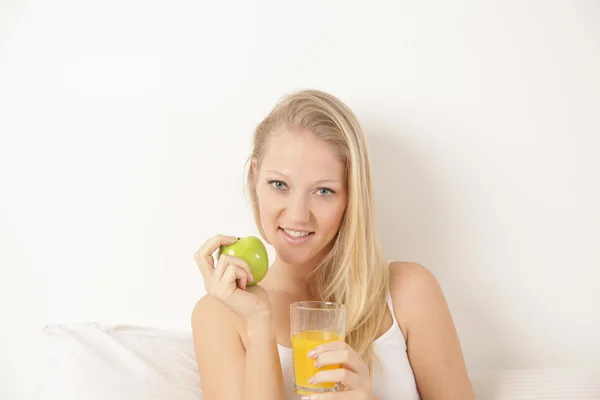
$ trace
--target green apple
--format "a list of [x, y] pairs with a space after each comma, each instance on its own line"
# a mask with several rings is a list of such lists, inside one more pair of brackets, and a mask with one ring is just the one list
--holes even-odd
[[219, 256], [225, 254], [243, 259], [248, 263], [252, 275], [254, 279], [252, 282], [247, 282], [247, 286], [251, 286], [260, 282], [266, 275], [268, 268], [268, 256], [267, 251], [262, 241], [258, 238], [254, 236], [247, 236], [249, 237], [238, 238], [236, 242], [230, 245], [221, 246], [219, 250]]

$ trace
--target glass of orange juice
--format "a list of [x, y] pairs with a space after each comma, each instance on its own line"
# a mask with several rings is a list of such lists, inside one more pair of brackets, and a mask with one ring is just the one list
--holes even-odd
[[340, 365], [331, 365], [320, 368], [314, 366], [316, 359], [310, 358], [307, 354], [316, 347], [327, 342], [345, 340], [346, 316], [346, 307], [342, 304], [332, 302], [310, 301], [294, 302], [290, 306], [292, 351], [293, 355], [294, 387], [297, 394], [306, 395], [323, 392], [336, 391], [338, 385], [334, 382], [325, 382], [311, 385], [308, 381], [311, 377], [321, 370], [342, 368]]

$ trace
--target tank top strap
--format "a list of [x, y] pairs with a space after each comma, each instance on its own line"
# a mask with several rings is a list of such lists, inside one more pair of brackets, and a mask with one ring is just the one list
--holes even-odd
[[[394, 313], [394, 309], [392, 299], [389, 283], [388, 286], [386, 289], [386, 295], [387, 303], [390, 308], [390, 310], [392, 313], [393, 314]], [[388, 259], [387, 264], [388, 269], [393, 261], [389, 260]]]

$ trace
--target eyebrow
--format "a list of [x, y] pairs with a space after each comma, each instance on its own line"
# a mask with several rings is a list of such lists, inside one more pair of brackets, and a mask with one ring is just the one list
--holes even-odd
[[[315, 183], [315, 184], [332, 183], [336, 183], [340, 184], [341, 183], [340, 180], [334, 179], [323, 179], [316, 182]], [[290, 179], [288, 176], [280, 172], [273, 170], [267, 170], [268, 173], [273, 173], [281, 176], [287, 178], [285, 179]]]

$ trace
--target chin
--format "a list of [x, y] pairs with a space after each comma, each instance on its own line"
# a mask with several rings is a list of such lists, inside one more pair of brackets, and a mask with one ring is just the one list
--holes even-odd
[[276, 247], [277, 256], [280, 260], [286, 264], [295, 265], [304, 265], [310, 262], [314, 258], [314, 254], [308, 254], [292, 250], [286, 249], [277, 249]]
[[278, 258], [282, 261], [287, 264], [299, 264], [299, 265], [308, 263], [315, 255], [314, 251], [309, 248], [299, 248], [291, 246], [278, 240], [271, 243], [276, 253]]

